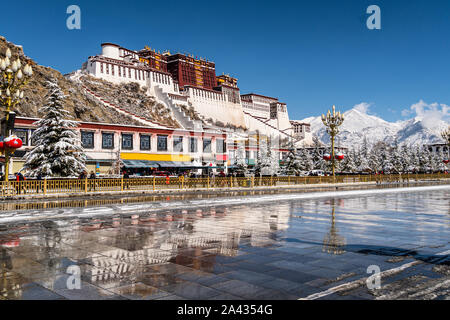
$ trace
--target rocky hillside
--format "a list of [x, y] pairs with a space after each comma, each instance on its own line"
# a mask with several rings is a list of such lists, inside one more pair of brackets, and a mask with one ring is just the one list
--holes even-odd
[[157, 102], [155, 98], [146, 94], [147, 88], [140, 87], [138, 83], [115, 84], [104, 80], [92, 77], [88, 75], [84, 75], [80, 77], [80, 79], [84, 85], [97, 94], [108, 101], [134, 114], [145, 118], [157, 123], [171, 127], [179, 128], [180, 126], [177, 121], [173, 119], [172, 114], [170, 109], [161, 103]]
[[[21, 46], [17, 46], [0, 36], [0, 57], [4, 58], [7, 47], [11, 50], [13, 59], [20, 57], [22, 62], [31, 64], [33, 68], [33, 75], [30, 81], [24, 88], [24, 99], [15, 107], [15, 111], [18, 116], [33, 117], [40, 117], [39, 109], [45, 104], [47, 92], [46, 83], [49, 79], [53, 78], [57, 79], [61, 88], [67, 96], [65, 105], [65, 109], [70, 112], [74, 120], [82, 121], [141, 125], [140, 123], [99, 103], [89, 95], [85, 93], [80, 84], [73, 81], [65, 77], [59, 72], [51, 68], [38, 65], [30, 58], [25, 55]], [[133, 100], [129, 96], [129, 92], [137, 89], [132, 87], [126, 90], [123, 97], [116, 97], [122, 88], [105, 88], [106, 91], [111, 93], [119, 101], [124, 101], [130, 104], [136, 103], [137, 100], [143, 100], [140, 92], [135, 92], [137, 96]], [[175, 121], [171, 117], [167, 115], [167, 111], [161, 111], [162, 115], [161, 117], [158, 112], [150, 113], [149, 115], [161, 120], [161, 124], [166, 124], [174, 126]], [[147, 101], [140, 101], [136, 106], [137, 109], [141, 104], [151, 106], [159, 110], [160, 106], [155, 105], [149, 96]], [[108, 95], [104, 98], [114, 101]]]

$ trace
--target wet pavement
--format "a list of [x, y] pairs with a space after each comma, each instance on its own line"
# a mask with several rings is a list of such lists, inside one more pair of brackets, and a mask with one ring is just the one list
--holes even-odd
[[[450, 299], [450, 187], [445, 188], [397, 193], [367, 194], [310, 199], [294, 199], [232, 204], [213, 202], [194, 208], [189, 206], [154, 210], [81, 217], [51, 219], [41, 218], [31, 221], [2, 222], [0, 226], [0, 299], [7, 299], [239, 299]], [[381, 288], [369, 289], [366, 282], [368, 266], [378, 266], [382, 273]], [[80, 270], [80, 288], [73, 288], [77, 278], [67, 270]]]

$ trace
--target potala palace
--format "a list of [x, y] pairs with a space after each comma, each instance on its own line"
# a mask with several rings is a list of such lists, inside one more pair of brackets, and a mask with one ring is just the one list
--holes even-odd
[[193, 107], [204, 119], [208, 119], [210, 124], [216, 127], [242, 129], [238, 131], [248, 134], [258, 133], [270, 137], [293, 138], [297, 145], [309, 146], [312, 142], [309, 124], [289, 120], [287, 105], [275, 98], [253, 93], [241, 94], [236, 79], [227, 75], [216, 76], [214, 62], [179, 53], [173, 54], [166, 52], [161, 54], [147, 47], [139, 51], [133, 51], [112, 43], [102, 43], [102, 54], [89, 57], [87, 62], [83, 64], [82, 70], [92, 76], [114, 83], [136, 82], [142, 87], [146, 87], [148, 94], [157, 98], [159, 102], [171, 109], [176, 120], [186, 129], [200, 129], [206, 125], [198, 121], [190, 121], [182, 112], [183, 108]]

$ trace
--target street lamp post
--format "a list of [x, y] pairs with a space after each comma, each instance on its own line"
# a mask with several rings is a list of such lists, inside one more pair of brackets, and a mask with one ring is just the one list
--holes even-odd
[[331, 148], [332, 156], [331, 154], [332, 169], [333, 179], [335, 176], [335, 160], [334, 140], [336, 136], [339, 132], [338, 127], [342, 124], [344, 120], [344, 116], [340, 112], [336, 112], [335, 110], [335, 106], [333, 104], [332, 110], [332, 114], [329, 110], [326, 115], [322, 114], [322, 121], [324, 125], [325, 125], [327, 129], [327, 132], [330, 136], [331, 144]]
[[[9, 137], [11, 129], [8, 125], [10, 118], [10, 114], [12, 110], [23, 98], [24, 92], [20, 90], [23, 86], [27, 84], [33, 73], [32, 67], [27, 63], [22, 69], [22, 64], [19, 58], [13, 61], [11, 51], [8, 47], [5, 54], [5, 58], [0, 59], [0, 105], [5, 107], [5, 122], [7, 126], [6, 130], [4, 130], [5, 136], [4, 138]], [[5, 156], [5, 181], [8, 182], [9, 178], [9, 164], [10, 158], [14, 150], [13, 148], [5, 147], [3, 152]]]

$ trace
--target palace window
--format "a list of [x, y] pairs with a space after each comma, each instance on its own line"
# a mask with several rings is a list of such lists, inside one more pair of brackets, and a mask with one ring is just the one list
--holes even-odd
[[35, 129], [32, 129], [30, 132], [30, 142], [31, 146], [36, 146], [36, 142], [35, 139], [32, 139], [33, 135], [33, 134], [35, 131]]
[[121, 77], [122, 73], [121, 71], [122, 67], [120, 66], [118, 66], [118, 76]]
[[127, 150], [132, 150], [133, 148], [133, 134], [122, 134], [122, 149]]
[[100, 72], [103, 73], [104, 72], [103, 67], [103, 63], [100, 63]]
[[206, 153], [211, 153], [211, 139], [204, 138], [203, 141], [203, 152]]
[[143, 150], [150, 150], [151, 148], [151, 136], [149, 135], [141, 135], [140, 138], [140, 149]]
[[165, 136], [159, 135], [157, 137], [157, 150], [160, 151], [167, 151], [167, 146], [168, 148], [167, 141], [168, 137], [164, 135]]
[[106, 64], [106, 74], [109, 74], [109, 64]]
[[114, 77], [115, 74], [115, 67], [112, 63], [111, 65], [111, 72]]
[[13, 135], [15, 135], [22, 140], [23, 146], [29, 145], [28, 144], [28, 130], [26, 129], [14, 129], [13, 131]]
[[94, 147], [94, 132], [81, 131], [81, 144], [83, 148], [88, 149], [93, 149]]
[[216, 153], [225, 153], [226, 151], [226, 144], [224, 139], [216, 139]]
[[176, 152], [183, 152], [183, 136], [177, 136], [173, 137], [173, 151]]
[[128, 68], [128, 75], [130, 79], [131, 77], [131, 68]]
[[114, 134], [112, 133], [102, 133], [102, 148], [105, 149], [113, 149], [114, 147]]
[[190, 137], [190, 151], [191, 153], [195, 153], [198, 152], [197, 139], [198, 138]]

